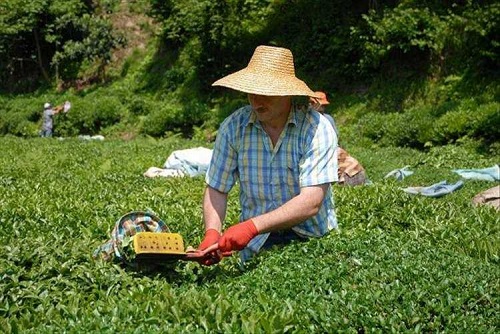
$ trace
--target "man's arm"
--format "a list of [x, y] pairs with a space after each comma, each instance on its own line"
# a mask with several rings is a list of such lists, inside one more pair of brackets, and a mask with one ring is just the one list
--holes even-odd
[[205, 223], [205, 235], [203, 240], [198, 247], [198, 250], [205, 251], [209, 248], [215, 248], [208, 252], [206, 256], [199, 260], [199, 263], [208, 266], [219, 262], [222, 258], [223, 254], [217, 251], [222, 225], [226, 213], [227, 199], [227, 194], [220, 192], [213, 188], [207, 185], [204, 195], [203, 202], [203, 216]]
[[259, 234], [290, 228], [316, 215], [320, 208], [323, 200], [331, 184], [322, 184], [322, 185], [303, 187], [298, 195], [294, 197], [276, 209], [267, 213], [252, 218], [252, 219]]
[[222, 224], [225, 218], [227, 205], [227, 194], [219, 191], [209, 186], [207, 186], [205, 190], [203, 202], [203, 217], [205, 224], [205, 230], [213, 229], [221, 233], [222, 228]]
[[321, 205], [323, 199], [330, 185], [328, 182], [327, 184], [312, 186], [302, 188], [299, 194], [278, 208], [272, 211], [250, 219], [244, 222], [229, 227], [220, 238], [217, 243], [207, 248], [211, 251], [218, 249], [224, 252], [235, 250], [242, 250], [253, 238], [259, 234], [284, 229], [288, 229], [317, 214]]
[[62, 104], [61, 106], [57, 106], [53, 108], [54, 115], [55, 114], [57, 114], [61, 112], [64, 108], [64, 107]]

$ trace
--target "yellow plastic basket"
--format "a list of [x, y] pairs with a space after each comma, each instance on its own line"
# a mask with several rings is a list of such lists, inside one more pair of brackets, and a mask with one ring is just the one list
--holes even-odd
[[183, 239], [181, 235], [177, 233], [166, 233], [144, 232], [139, 232], [134, 236], [133, 245], [137, 260], [145, 259], [158, 260], [173, 260], [181, 258], [186, 255]]

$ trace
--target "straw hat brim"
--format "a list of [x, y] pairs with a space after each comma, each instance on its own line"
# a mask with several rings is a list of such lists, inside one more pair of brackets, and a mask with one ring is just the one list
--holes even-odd
[[271, 96], [302, 96], [319, 97], [316, 93], [309, 88], [303, 81], [293, 76], [286, 74], [281, 75], [277, 73], [267, 74], [251, 70], [248, 67], [241, 70], [223, 77], [212, 84], [212, 86], [222, 86], [246, 93], [253, 94]]

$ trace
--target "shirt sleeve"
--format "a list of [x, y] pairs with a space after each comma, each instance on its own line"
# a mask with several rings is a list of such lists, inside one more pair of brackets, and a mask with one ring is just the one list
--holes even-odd
[[234, 141], [235, 127], [230, 118], [222, 123], [219, 129], [214, 146], [212, 157], [206, 174], [205, 181], [209, 186], [223, 193], [228, 193], [236, 182], [238, 172], [237, 167], [237, 152], [234, 146]]
[[310, 122], [307, 127], [305, 133], [303, 133], [304, 143], [303, 141], [304, 153], [300, 163], [300, 186], [302, 187], [318, 185], [338, 181], [338, 176], [337, 141], [337, 137], [333, 128], [325, 117], [320, 117], [318, 113], [311, 113]]

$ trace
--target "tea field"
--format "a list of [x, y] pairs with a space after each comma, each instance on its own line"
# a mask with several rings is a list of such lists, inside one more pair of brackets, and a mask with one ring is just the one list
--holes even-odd
[[[458, 332], [495, 333], [500, 331], [499, 213], [490, 207], [474, 207], [471, 202], [474, 195], [495, 185], [491, 182], [467, 180], [462, 188], [441, 198], [431, 198], [403, 193], [402, 187], [432, 184], [444, 180], [455, 182], [461, 178], [452, 169], [489, 167], [499, 162], [499, 156], [484, 156], [464, 147], [450, 146], [432, 148], [427, 152], [398, 148], [350, 147], [349, 151], [365, 165], [372, 185], [350, 188], [334, 187], [340, 229], [328, 236], [263, 252], [242, 270], [236, 256], [224, 259], [218, 266], [202, 267], [192, 262], [179, 262], [175, 267], [155, 272], [140, 272], [114, 264], [92, 260], [92, 251], [107, 240], [115, 221], [128, 211], [150, 209], [166, 222], [171, 231], [181, 233], [186, 245], [196, 246], [202, 238], [201, 202], [204, 178], [147, 178], [142, 175], [151, 166], [161, 167], [173, 150], [210, 145], [178, 138], [94, 141], [1, 137], [0, 144], [0, 332], [13, 333], [118, 333], [273, 333]], [[409, 164], [415, 173], [401, 181], [383, 178], [388, 172]], [[236, 189], [231, 194], [227, 222], [236, 223], [239, 212]]]

